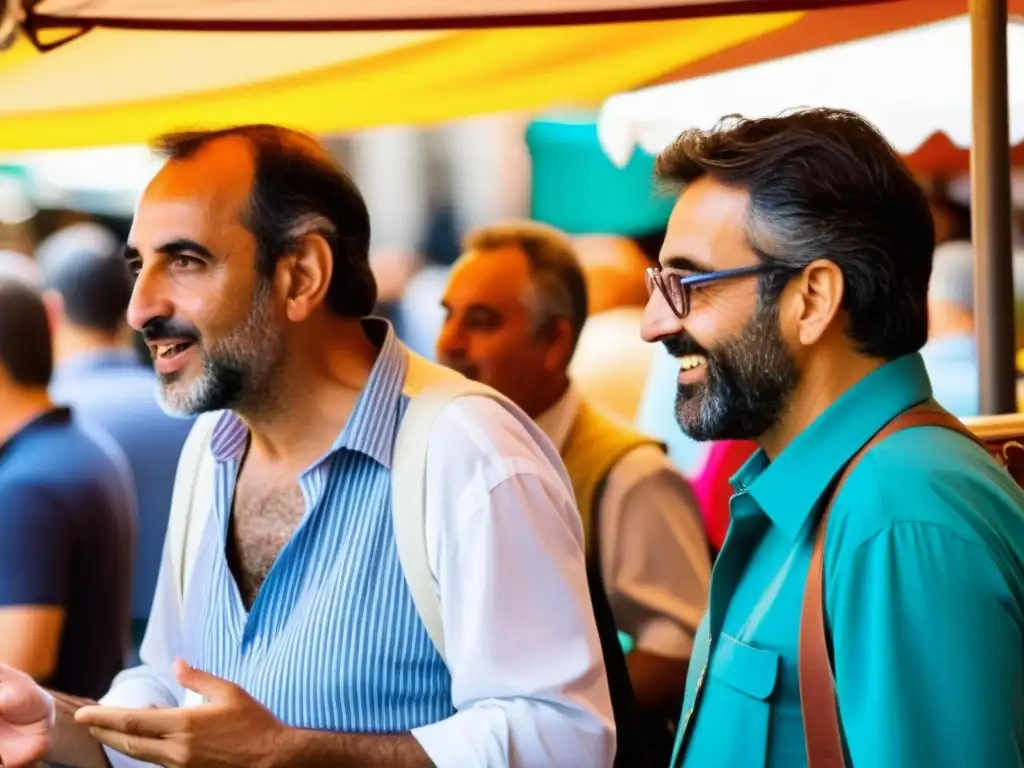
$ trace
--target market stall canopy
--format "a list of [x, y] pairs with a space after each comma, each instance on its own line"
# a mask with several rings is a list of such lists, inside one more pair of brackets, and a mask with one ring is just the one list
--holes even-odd
[[[730, 46], [701, 59], [686, 62], [649, 85], [696, 78], [844, 43], [940, 21], [969, 13], [968, 0], [898, 0], [883, 6], [862, 3], [838, 4], [803, 14], [796, 22], [776, 29], [759, 37]], [[1009, 14], [1024, 14], [1024, 0], [1007, 0]]]
[[[357, 7], [383, 14], [393, 4], [323, 0], [46, 0], [30, 2], [24, 24], [33, 37], [52, 44], [84, 30], [90, 33], [41, 55], [23, 38], [0, 58], [0, 150], [66, 148], [141, 142], [165, 130], [259, 121], [277, 122], [324, 134], [391, 124], [423, 124], [496, 111], [537, 109], [559, 104], [596, 105], [609, 95], [709, 66], [727, 68], [755, 57], [769, 58], [831, 44], [839, 34], [863, 36], [964, 13], [967, 0], [887, 0], [869, 5], [841, 0], [738, 0], [659, 3], [691, 12], [768, 10], [772, 12], [654, 22], [557, 26], [556, 8], [654, 8], [655, 0], [449, 0], [404, 0], [422, 11], [419, 26], [428, 26], [429, 9], [446, 5], [468, 16], [491, 7], [534, 9], [553, 27], [373, 32], [192, 32], [102, 28], [118, 20], [102, 16], [116, 6], [131, 11], [131, 26], [144, 27], [159, 15], [164, 26], [186, 27], [188, 12], [217, 14], [226, 29], [280, 12], [309, 23], [294, 29], [312, 29], [313, 13], [332, 11], [335, 26], [353, 25]], [[517, 17], [506, 15], [491, 22], [511, 24]], [[793, 6], [815, 10], [781, 11]]]
[[99, 29], [42, 55], [24, 41], [0, 56], [0, 150], [78, 147], [142, 142], [165, 130], [249, 122], [276, 122], [324, 134], [390, 124], [425, 123], [490, 112], [535, 109], [566, 102], [596, 104], [613, 93], [638, 86], [681, 64], [795, 22], [800, 12], [662, 22], [460, 31], [291, 33], [171, 32]]
[[[915, 159], [920, 171], [933, 171], [949, 163], [951, 146], [968, 149], [972, 141], [971, 86], [971, 32], [968, 18], [962, 17], [705, 77], [615, 96], [606, 102], [599, 116], [599, 138], [612, 160], [624, 166], [637, 146], [656, 154], [689, 127], [709, 127], [726, 114], [737, 113], [750, 117], [769, 116], [800, 106], [827, 106], [851, 109], [875, 123], [900, 152], [912, 158], [919, 150], [927, 154]], [[1024, 140], [1024, 24], [1012, 23], [1007, 26], [1011, 141], [1015, 144]], [[933, 139], [936, 133], [942, 133], [948, 142]]]
[[803, 10], [884, 0], [692, 0], [119, 0], [38, 0], [24, 4], [29, 26], [38, 29], [49, 28], [98, 27], [139, 29], [244, 31], [248, 30], [309, 31], [489, 28], [657, 20], [752, 13]]

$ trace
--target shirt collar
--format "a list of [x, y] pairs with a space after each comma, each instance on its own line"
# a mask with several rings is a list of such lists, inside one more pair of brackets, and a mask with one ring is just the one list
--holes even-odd
[[49, 426], [62, 425], [70, 423], [72, 416], [71, 408], [66, 407], [54, 407], [29, 420], [5, 441], [0, 441], [0, 457], [9, 452], [16, 442], [26, 437], [30, 434]]
[[795, 541], [799, 537], [812, 513], [839, 471], [874, 434], [899, 413], [931, 397], [932, 388], [920, 354], [916, 353], [893, 360], [867, 376], [846, 392], [797, 437], [774, 461], [769, 462], [762, 449], [757, 451], [730, 481], [737, 492], [747, 491], [778, 528]]
[[535, 419], [536, 424], [547, 436], [552, 442], [558, 451], [561, 452], [579, 412], [582, 402], [582, 398], [578, 390], [571, 383], [564, 395], [550, 408]]
[[[398, 410], [408, 364], [407, 350], [397, 338], [389, 321], [378, 318], [368, 318], [363, 321], [363, 328], [372, 341], [379, 345], [380, 350], [366, 385], [358, 398], [353, 412], [327, 455], [345, 449], [365, 454], [387, 468], [391, 468], [398, 423]], [[227, 411], [220, 418], [214, 429], [211, 440], [211, 451], [218, 462], [240, 458], [248, 443], [248, 430], [243, 421], [233, 412]]]

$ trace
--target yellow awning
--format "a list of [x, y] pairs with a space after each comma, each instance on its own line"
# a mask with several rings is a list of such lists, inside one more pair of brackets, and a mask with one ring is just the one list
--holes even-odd
[[44, 149], [138, 143], [167, 130], [252, 122], [275, 122], [320, 133], [338, 132], [389, 124], [425, 123], [496, 111], [536, 109], [569, 102], [595, 104], [613, 93], [637, 87], [684, 65], [798, 21], [801, 12], [629, 24], [473, 30], [452, 32], [214, 33], [98, 29], [49, 53], [39, 54], [23, 41], [0, 57], [0, 150]]
[[[731, 15], [753, 4], [745, 0], [15, 0], [24, 6], [29, 25], [36, 28], [59, 27], [225, 31], [372, 31], [407, 29], [458, 29], [641, 21]], [[758, 0], [758, 11], [789, 11], [833, 7], [844, 2], [860, 2], [864, 0]]]

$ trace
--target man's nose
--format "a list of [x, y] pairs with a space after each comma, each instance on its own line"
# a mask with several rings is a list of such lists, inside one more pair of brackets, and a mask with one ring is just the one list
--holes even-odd
[[127, 321], [134, 330], [139, 331], [151, 320], [157, 317], [169, 317], [173, 315], [173, 306], [167, 291], [166, 282], [156, 270], [143, 267], [136, 276], [127, 312]]
[[464, 355], [465, 351], [465, 346], [462, 342], [461, 335], [450, 323], [446, 323], [442, 328], [438, 336], [436, 343], [436, 354], [439, 359], [448, 358], [456, 358]]
[[659, 291], [655, 290], [651, 294], [645, 307], [641, 328], [641, 337], [648, 343], [658, 342], [666, 337], [678, 334], [683, 328], [682, 320], [675, 315], [665, 298]]

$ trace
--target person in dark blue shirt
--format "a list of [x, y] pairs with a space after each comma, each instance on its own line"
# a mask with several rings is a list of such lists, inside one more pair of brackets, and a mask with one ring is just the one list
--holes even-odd
[[170, 417], [158, 405], [156, 376], [151, 364], [144, 364], [130, 345], [130, 333], [125, 318], [133, 282], [121, 252], [121, 243], [110, 231], [92, 222], [63, 228], [40, 243], [35, 253], [47, 292], [57, 297], [53, 310], [56, 367], [49, 391], [54, 403], [71, 407], [80, 423], [100, 429], [117, 443], [127, 457], [138, 498], [137, 546], [133, 572], [132, 620], [134, 646], [138, 649], [149, 616], [161, 558], [178, 458], [194, 419]]
[[40, 682], [80, 696], [95, 697], [103, 693], [122, 666], [127, 652], [135, 507], [134, 491], [125, 456], [110, 438], [76, 423], [69, 409], [54, 407], [47, 393], [52, 373], [52, 347], [48, 316], [39, 290], [23, 281], [0, 275], [0, 661], [25, 671]]

